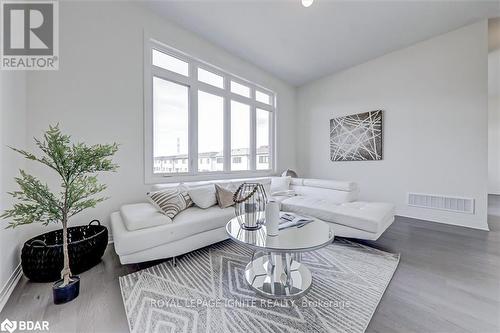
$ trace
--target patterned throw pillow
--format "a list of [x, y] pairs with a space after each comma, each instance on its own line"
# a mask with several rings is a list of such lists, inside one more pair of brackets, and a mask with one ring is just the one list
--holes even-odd
[[180, 212], [185, 209], [193, 205], [193, 203], [187, 192], [187, 188], [181, 184], [180, 186], [176, 187], [148, 193], [148, 199], [167, 216], [172, 219]]
[[234, 205], [233, 196], [234, 194], [235, 193], [217, 184], [215, 184], [217, 202], [220, 208], [226, 208], [231, 206]]

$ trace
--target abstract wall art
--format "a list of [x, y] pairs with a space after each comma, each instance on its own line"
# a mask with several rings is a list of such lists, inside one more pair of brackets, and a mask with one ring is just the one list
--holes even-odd
[[377, 110], [330, 119], [330, 157], [332, 161], [352, 161], [375, 160], [382, 160], [383, 118], [383, 110]]

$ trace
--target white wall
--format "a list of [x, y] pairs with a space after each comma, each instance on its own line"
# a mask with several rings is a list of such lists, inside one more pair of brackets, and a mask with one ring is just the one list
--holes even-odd
[[[483, 21], [386, 55], [342, 72], [316, 81], [300, 88], [297, 97], [298, 101], [297, 136], [299, 170], [304, 176], [353, 180], [360, 184], [362, 199], [394, 202], [397, 206], [397, 214], [434, 221], [483, 229], [487, 228], [487, 22]], [[353, 114], [377, 109], [384, 109], [384, 159], [380, 161], [350, 162], [331, 162], [329, 158], [329, 119], [338, 116]], [[408, 207], [406, 203], [408, 191], [424, 193], [471, 197], [476, 199], [476, 213], [471, 215]]]
[[488, 100], [488, 154], [488, 193], [493, 194], [500, 194], [500, 98], [499, 85], [500, 61], [500, 49], [496, 49], [488, 54], [488, 68], [489, 80], [488, 89], [489, 93]]
[[488, 71], [488, 193], [493, 194], [500, 194], [500, 84], [499, 86], [500, 76], [500, 18], [489, 20], [488, 30], [489, 38]]
[[[28, 75], [28, 122], [27, 133], [31, 136], [37, 136], [51, 124], [59, 122], [62, 129], [76, 139], [91, 143], [105, 143], [115, 141], [122, 144], [115, 160], [120, 166], [118, 173], [101, 177], [109, 186], [107, 194], [112, 198], [97, 207], [82, 213], [74, 218], [75, 223], [87, 223], [92, 217], [107, 221], [110, 213], [123, 204], [143, 201], [150, 186], [144, 185], [143, 149], [143, 29], [163, 42], [192, 55], [275, 91], [278, 97], [278, 133], [277, 156], [278, 170], [295, 167], [295, 147], [290, 143], [294, 141], [291, 129], [295, 128], [295, 89], [252, 65], [237, 58], [192, 34], [164, 20], [134, 2], [60, 2], [60, 71], [33, 72]], [[36, 167], [35, 172], [44, 175], [49, 175]]]
[[[6, 146], [8, 145], [23, 148], [25, 147], [26, 105], [26, 74], [23, 72], [0, 71], [0, 212], [11, 207], [13, 200], [6, 192], [14, 189], [15, 184], [14, 177], [18, 175], [18, 170], [24, 167], [24, 160]], [[0, 220], [0, 293], [19, 263], [19, 253], [27, 234], [26, 229], [20, 228], [6, 230], [9, 220]]]

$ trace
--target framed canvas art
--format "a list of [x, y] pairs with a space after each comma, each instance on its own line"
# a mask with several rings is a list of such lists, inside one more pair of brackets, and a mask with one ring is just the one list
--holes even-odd
[[330, 119], [330, 157], [332, 161], [352, 161], [375, 160], [382, 160], [383, 118], [383, 110], [377, 110]]

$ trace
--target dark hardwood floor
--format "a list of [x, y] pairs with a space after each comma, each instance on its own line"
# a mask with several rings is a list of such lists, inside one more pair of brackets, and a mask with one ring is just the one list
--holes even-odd
[[390, 252], [399, 252], [401, 256], [400, 264], [368, 328], [369, 332], [500, 332], [500, 232], [488, 232], [399, 217], [396, 222], [377, 242], [365, 242], [372, 246]]
[[[401, 217], [397, 217], [396, 221], [378, 241], [364, 243], [386, 251], [401, 254], [400, 264], [366, 331], [383, 333], [400, 332], [500, 332], [500, 232], [487, 232], [433, 223]], [[121, 266], [112, 246], [109, 246], [102, 262], [91, 270], [82, 274], [81, 294], [75, 301], [61, 306], [52, 305], [50, 284], [31, 283], [23, 277], [0, 315], [0, 322], [5, 318], [13, 320], [49, 320], [51, 332], [127, 332], [128, 329], [117, 277], [145, 267], [151, 264]]]

